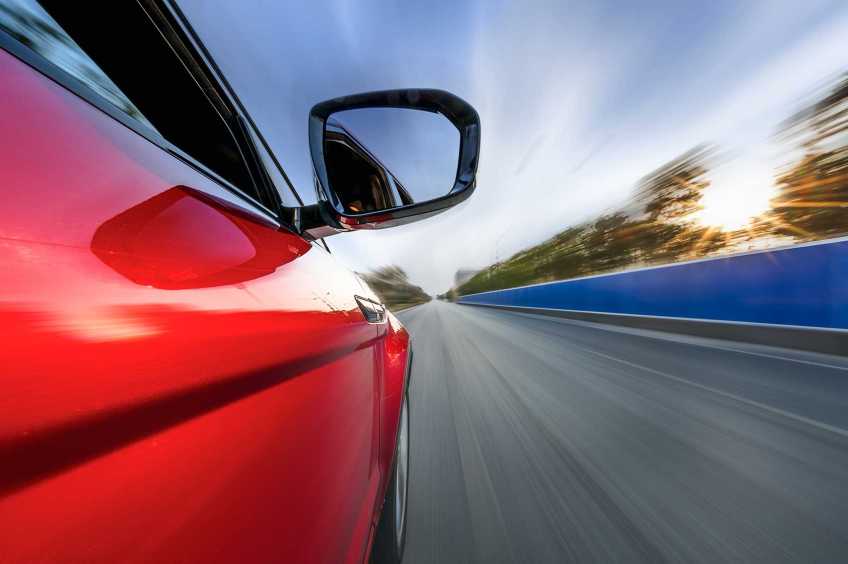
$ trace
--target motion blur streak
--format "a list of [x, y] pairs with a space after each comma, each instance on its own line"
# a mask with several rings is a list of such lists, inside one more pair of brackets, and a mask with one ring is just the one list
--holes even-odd
[[788, 116], [774, 129], [770, 143], [774, 163], [765, 158], [741, 157], [717, 145], [707, 143], [692, 148], [640, 179], [627, 205], [581, 225], [572, 225], [546, 240], [487, 267], [455, 290], [460, 295], [662, 264], [829, 239], [846, 235], [845, 210], [848, 206], [848, 73], [843, 73], [828, 82], [802, 109]]
[[848, 359], [782, 349], [728, 343], [451, 304], [435, 301], [400, 314], [417, 345], [411, 385], [412, 447], [408, 544], [405, 562], [602, 562], [841, 561], [848, 550], [848, 526], [844, 509], [848, 503], [848, 395]]
[[[284, 157], [286, 170], [296, 186], [311, 186], [313, 167], [301, 145], [303, 117], [315, 101], [350, 91], [424, 84], [453, 91], [473, 103], [484, 120], [479, 190], [465, 208], [408, 228], [334, 238], [330, 244], [337, 256], [361, 272], [385, 264], [397, 264], [431, 295], [450, 288], [455, 271], [502, 263], [466, 293], [744, 250], [844, 234], [822, 208], [782, 207], [787, 204], [848, 201], [844, 187], [806, 184], [819, 174], [833, 181], [848, 170], [838, 164], [840, 104], [814, 106], [826, 98], [836, 103], [846, 69], [845, 38], [848, 33], [848, 2], [813, 0], [802, 2], [638, 2], [537, 0], [532, 2], [438, 1], [420, 5], [387, 1], [267, 2], [253, 10], [234, 0], [183, 0], [187, 13], [259, 123], [267, 125], [269, 141]], [[655, 209], [642, 217], [643, 199], [673, 194], [675, 176], [682, 180], [680, 210], [691, 212], [692, 226]], [[508, 258], [526, 249], [531, 256], [506, 264]], [[280, 54], [287, 60], [281, 73]]]
[[502, 290], [461, 297], [461, 303], [606, 312], [610, 313], [673, 317], [825, 328], [839, 330], [848, 329], [848, 290], [844, 283], [848, 273], [848, 241], [840, 240], [701, 261], [697, 261]]

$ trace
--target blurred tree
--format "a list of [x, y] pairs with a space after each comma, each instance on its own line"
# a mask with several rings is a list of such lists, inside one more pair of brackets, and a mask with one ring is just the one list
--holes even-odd
[[582, 242], [587, 254], [590, 258], [590, 264], [592, 273], [619, 269], [632, 263], [636, 257], [638, 249], [634, 246], [634, 225], [626, 214], [622, 212], [602, 216], [587, 229]]
[[716, 250], [723, 245], [723, 239], [707, 228], [695, 224], [695, 215], [701, 208], [700, 202], [704, 191], [710, 184], [708, 177], [710, 160], [716, 155], [716, 148], [708, 145], [700, 145], [690, 150], [641, 179], [636, 188], [635, 201], [643, 205], [645, 216], [640, 229], [633, 237], [633, 242], [638, 246], [641, 262], [653, 264], [674, 262]]
[[685, 219], [700, 208], [699, 203], [703, 190], [710, 184], [706, 177], [709, 169], [707, 163], [715, 153], [715, 149], [708, 145], [699, 145], [642, 178], [637, 185], [634, 200], [644, 206], [644, 210], [651, 223], [671, 223]]
[[776, 227], [778, 233], [802, 240], [811, 240], [836, 236], [848, 232], [848, 147], [848, 74], [844, 74], [823, 98], [800, 111], [785, 122], [780, 134], [797, 141], [804, 151], [802, 158], [777, 178], [779, 193], [772, 201], [773, 211], [769, 216]]
[[848, 233], [848, 76], [846, 72], [818, 100], [782, 123], [779, 134], [797, 144], [803, 157], [776, 178], [779, 194], [772, 200], [772, 211], [754, 219], [745, 228], [731, 231], [699, 224], [696, 220], [704, 190], [710, 186], [709, 172], [718, 150], [712, 145], [700, 145], [675, 158], [639, 180], [629, 210], [605, 214], [593, 222], [568, 228], [549, 239], [485, 269], [456, 289], [459, 295], [601, 273], [650, 264], [663, 264], [713, 255], [722, 251], [739, 249], [758, 241], [773, 244], [787, 236], [797, 240], [814, 240]]
[[431, 297], [420, 287], [411, 283], [406, 272], [398, 266], [392, 265], [376, 269], [369, 273], [358, 274], [380, 298], [383, 303], [395, 311], [430, 301]]
[[520, 252], [507, 260], [488, 267], [457, 288], [459, 295], [613, 271], [640, 265], [678, 261], [698, 253], [713, 252], [727, 242], [719, 234], [694, 224], [693, 214], [698, 211], [703, 190], [708, 186], [708, 162], [715, 152], [712, 147], [704, 145], [694, 148], [647, 175], [638, 182], [631, 210], [606, 214], [591, 223], [568, 228], [540, 244]]

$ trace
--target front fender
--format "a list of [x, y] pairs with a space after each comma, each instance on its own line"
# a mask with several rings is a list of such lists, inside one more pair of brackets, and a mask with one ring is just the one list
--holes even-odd
[[391, 474], [397, 440], [398, 424], [402, 402], [409, 385], [412, 359], [411, 337], [403, 325], [391, 312], [387, 312], [387, 321], [381, 326], [382, 336], [380, 349], [382, 353], [380, 391], [380, 427], [379, 466], [382, 478], [380, 501], [384, 498], [386, 482]]

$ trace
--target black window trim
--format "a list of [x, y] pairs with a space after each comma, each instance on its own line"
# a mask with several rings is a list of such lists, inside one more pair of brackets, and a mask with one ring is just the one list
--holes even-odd
[[280, 195], [272, 182], [248, 133], [245, 129], [244, 110], [236, 105], [234, 96], [229, 85], [225, 83], [220, 72], [210, 64], [211, 59], [200, 50], [199, 40], [192, 36], [191, 28], [186, 20], [182, 19], [175, 6], [164, 0], [136, 0], [139, 6], [157, 30], [176, 58], [195, 83], [223, 123], [235, 145], [250, 180], [260, 200], [285, 216]]
[[[281, 215], [244, 191], [238, 188], [167, 140], [154, 130], [127, 114], [107, 99], [80, 80], [19, 41], [4, 30], [0, 28], [0, 47], [7, 52], [85, 101], [108, 115], [126, 127], [229, 191], [238, 196], [275, 223], [279, 227], [282, 222]], [[240, 145], [239, 150], [245, 150]], [[250, 151], [256, 151], [251, 146]]]
[[[173, 0], [139, 0], [144, 7], [149, 4], [159, 9], [165, 9], [169, 14], [193, 49], [196, 55], [201, 59], [200, 63], [218, 84], [217, 96], [226, 96], [227, 100], [242, 121], [244, 127], [248, 127], [260, 142], [284, 180], [288, 189], [302, 207], [304, 202], [259, 128], [257, 126], [221, 70], [191, 25], [184, 13]], [[254, 156], [261, 163], [262, 159], [258, 154], [258, 148], [253, 146], [253, 141], [249, 138], [245, 140]], [[265, 170], [271, 188], [277, 190], [276, 185], [270, 179], [270, 174]], [[277, 202], [283, 208], [282, 202]], [[262, 168], [268, 168], [261, 164]]]

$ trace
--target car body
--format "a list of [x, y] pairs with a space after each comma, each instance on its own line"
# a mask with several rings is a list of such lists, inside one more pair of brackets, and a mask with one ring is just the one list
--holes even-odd
[[[2, 385], [0, 402], [0, 559], [4, 562], [212, 562], [217, 561], [362, 562], [370, 555], [393, 474], [412, 357], [410, 338], [401, 324], [358, 277], [339, 265], [320, 239], [297, 227], [298, 215], [307, 209], [290, 186], [276, 186], [277, 197], [255, 197], [112, 104], [10, 32], [0, 29], [0, 187], [0, 314]], [[142, 2], [132, 8], [164, 18], [182, 43], [216, 88], [246, 131], [239, 150], [262, 151], [263, 139], [176, 8], [168, 3]], [[271, 168], [260, 164], [265, 184], [274, 185]]]

